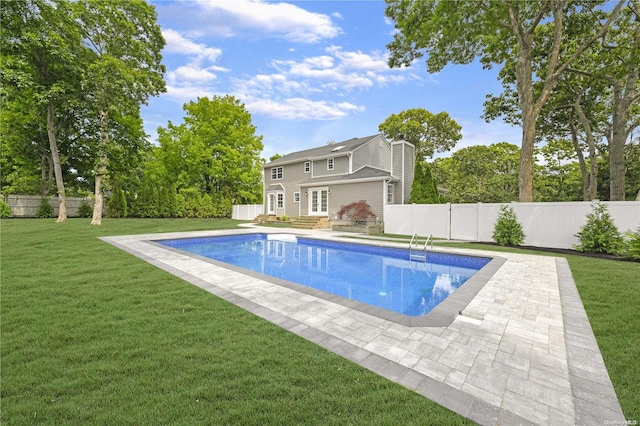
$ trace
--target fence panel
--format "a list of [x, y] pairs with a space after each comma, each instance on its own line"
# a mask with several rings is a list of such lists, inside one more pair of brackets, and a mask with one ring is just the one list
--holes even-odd
[[[43, 197], [31, 195], [17, 195], [13, 194], [5, 197], [5, 201], [11, 209], [12, 217], [31, 218], [35, 218]], [[77, 210], [84, 200], [93, 208], [93, 199], [90, 197], [85, 198], [75, 197], [66, 197], [67, 217], [73, 217], [77, 216]], [[52, 196], [50, 197], [44, 197], [54, 209], [55, 216], [58, 216], [59, 206], [58, 196]]]
[[389, 233], [405, 235], [412, 235], [416, 233], [421, 236], [433, 235], [436, 238], [449, 238], [449, 204], [442, 204], [422, 205], [413, 204], [409, 205], [389, 205], [385, 206], [384, 210], [385, 232]]
[[239, 220], [252, 220], [256, 218], [260, 214], [264, 213], [263, 204], [255, 205], [233, 205], [232, 210], [232, 219]]
[[[434, 237], [487, 242], [493, 241], [492, 234], [502, 204], [490, 204], [479, 203], [473, 204], [429, 205], [391, 205], [385, 207], [384, 218], [386, 233], [410, 235], [417, 233], [421, 235], [433, 234]], [[525, 237], [524, 245], [554, 248], [571, 248], [579, 242], [575, 235], [586, 222], [586, 217], [592, 210], [593, 202], [559, 202], [557, 203], [510, 203], [516, 213], [518, 220], [523, 226]], [[640, 201], [621, 202], [605, 202], [612, 218], [619, 231], [636, 230], [640, 227]]]

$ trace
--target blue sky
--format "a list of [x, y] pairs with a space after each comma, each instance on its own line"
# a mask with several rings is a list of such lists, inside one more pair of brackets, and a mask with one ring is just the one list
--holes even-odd
[[520, 146], [521, 130], [498, 120], [488, 124], [481, 118], [486, 93], [500, 93], [501, 87], [496, 77], [498, 70], [483, 70], [479, 64], [450, 65], [438, 74], [428, 74], [423, 59], [404, 69], [389, 69], [386, 46], [392, 39], [394, 25], [384, 15], [385, 3], [381, 1], [306, 1], [289, 2], [236, 0], [180, 1], [150, 0], [158, 14], [158, 20], [167, 43], [163, 51], [163, 61], [166, 66], [167, 92], [150, 100], [142, 109], [146, 132], [155, 140], [158, 126], [166, 127], [169, 120], [178, 125], [184, 120], [183, 104], [201, 97], [232, 95], [244, 103], [259, 134], [263, 136], [264, 151], [261, 156], [267, 159], [275, 153], [284, 154], [325, 144], [378, 133], [378, 125], [390, 115], [411, 108], [423, 108], [433, 113], [445, 111], [462, 126], [463, 138], [455, 148], [506, 141]]

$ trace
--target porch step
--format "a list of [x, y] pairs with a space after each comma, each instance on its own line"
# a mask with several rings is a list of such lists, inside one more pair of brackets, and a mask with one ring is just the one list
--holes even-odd
[[258, 223], [277, 222], [278, 220], [275, 214], [259, 214], [253, 221], [253, 222]]
[[324, 216], [301, 216], [300, 218], [292, 222], [291, 228], [300, 229], [325, 229], [330, 227], [328, 217]]

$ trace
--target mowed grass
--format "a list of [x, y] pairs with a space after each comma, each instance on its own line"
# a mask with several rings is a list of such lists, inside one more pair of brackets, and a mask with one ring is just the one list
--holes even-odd
[[151, 425], [238, 424], [247, 425], [344, 424], [379, 425], [467, 424], [471, 422], [400, 386], [214, 296], [116, 248], [99, 240], [99, 236], [233, 228], [239, 223], [231, 220], [105, 219], [100, 227], [91, 226], [88, 219], [72, 219], [61, 225], [50, 219], [10, 220], [0, 221], [1, 255], [1, 421], [3, 425], [119, 424]]
[[[640, 421], [640, 263], [624, 261], [609, 260], [577, 255], [554, 255], [567, 258], [571, 271], [602, 354], [606, 366], [626, 419]], [[436, 245], [498, 251], [508, 251], [540, 255], [546, 254], [539, 251], [508, 248], [490, 245], [436, 242]]]

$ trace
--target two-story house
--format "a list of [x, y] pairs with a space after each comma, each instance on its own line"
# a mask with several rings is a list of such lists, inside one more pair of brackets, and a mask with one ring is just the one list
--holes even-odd
[[379, 219], [383, 221], [383, 208], [385, 204], [404, 204], [408, 201], [414, 174], [415, 146], [405, 141], [389, 142], [380, 134], [362, 138], [354, 138], [338, 143], [330, 143], [319, 147], [291, 153], [264, 165], [264, 198], [265, 214], [294, 217], [311, 216], [323, 216], [333, 220], [341, 206], [356, 201], [365, 200]]

